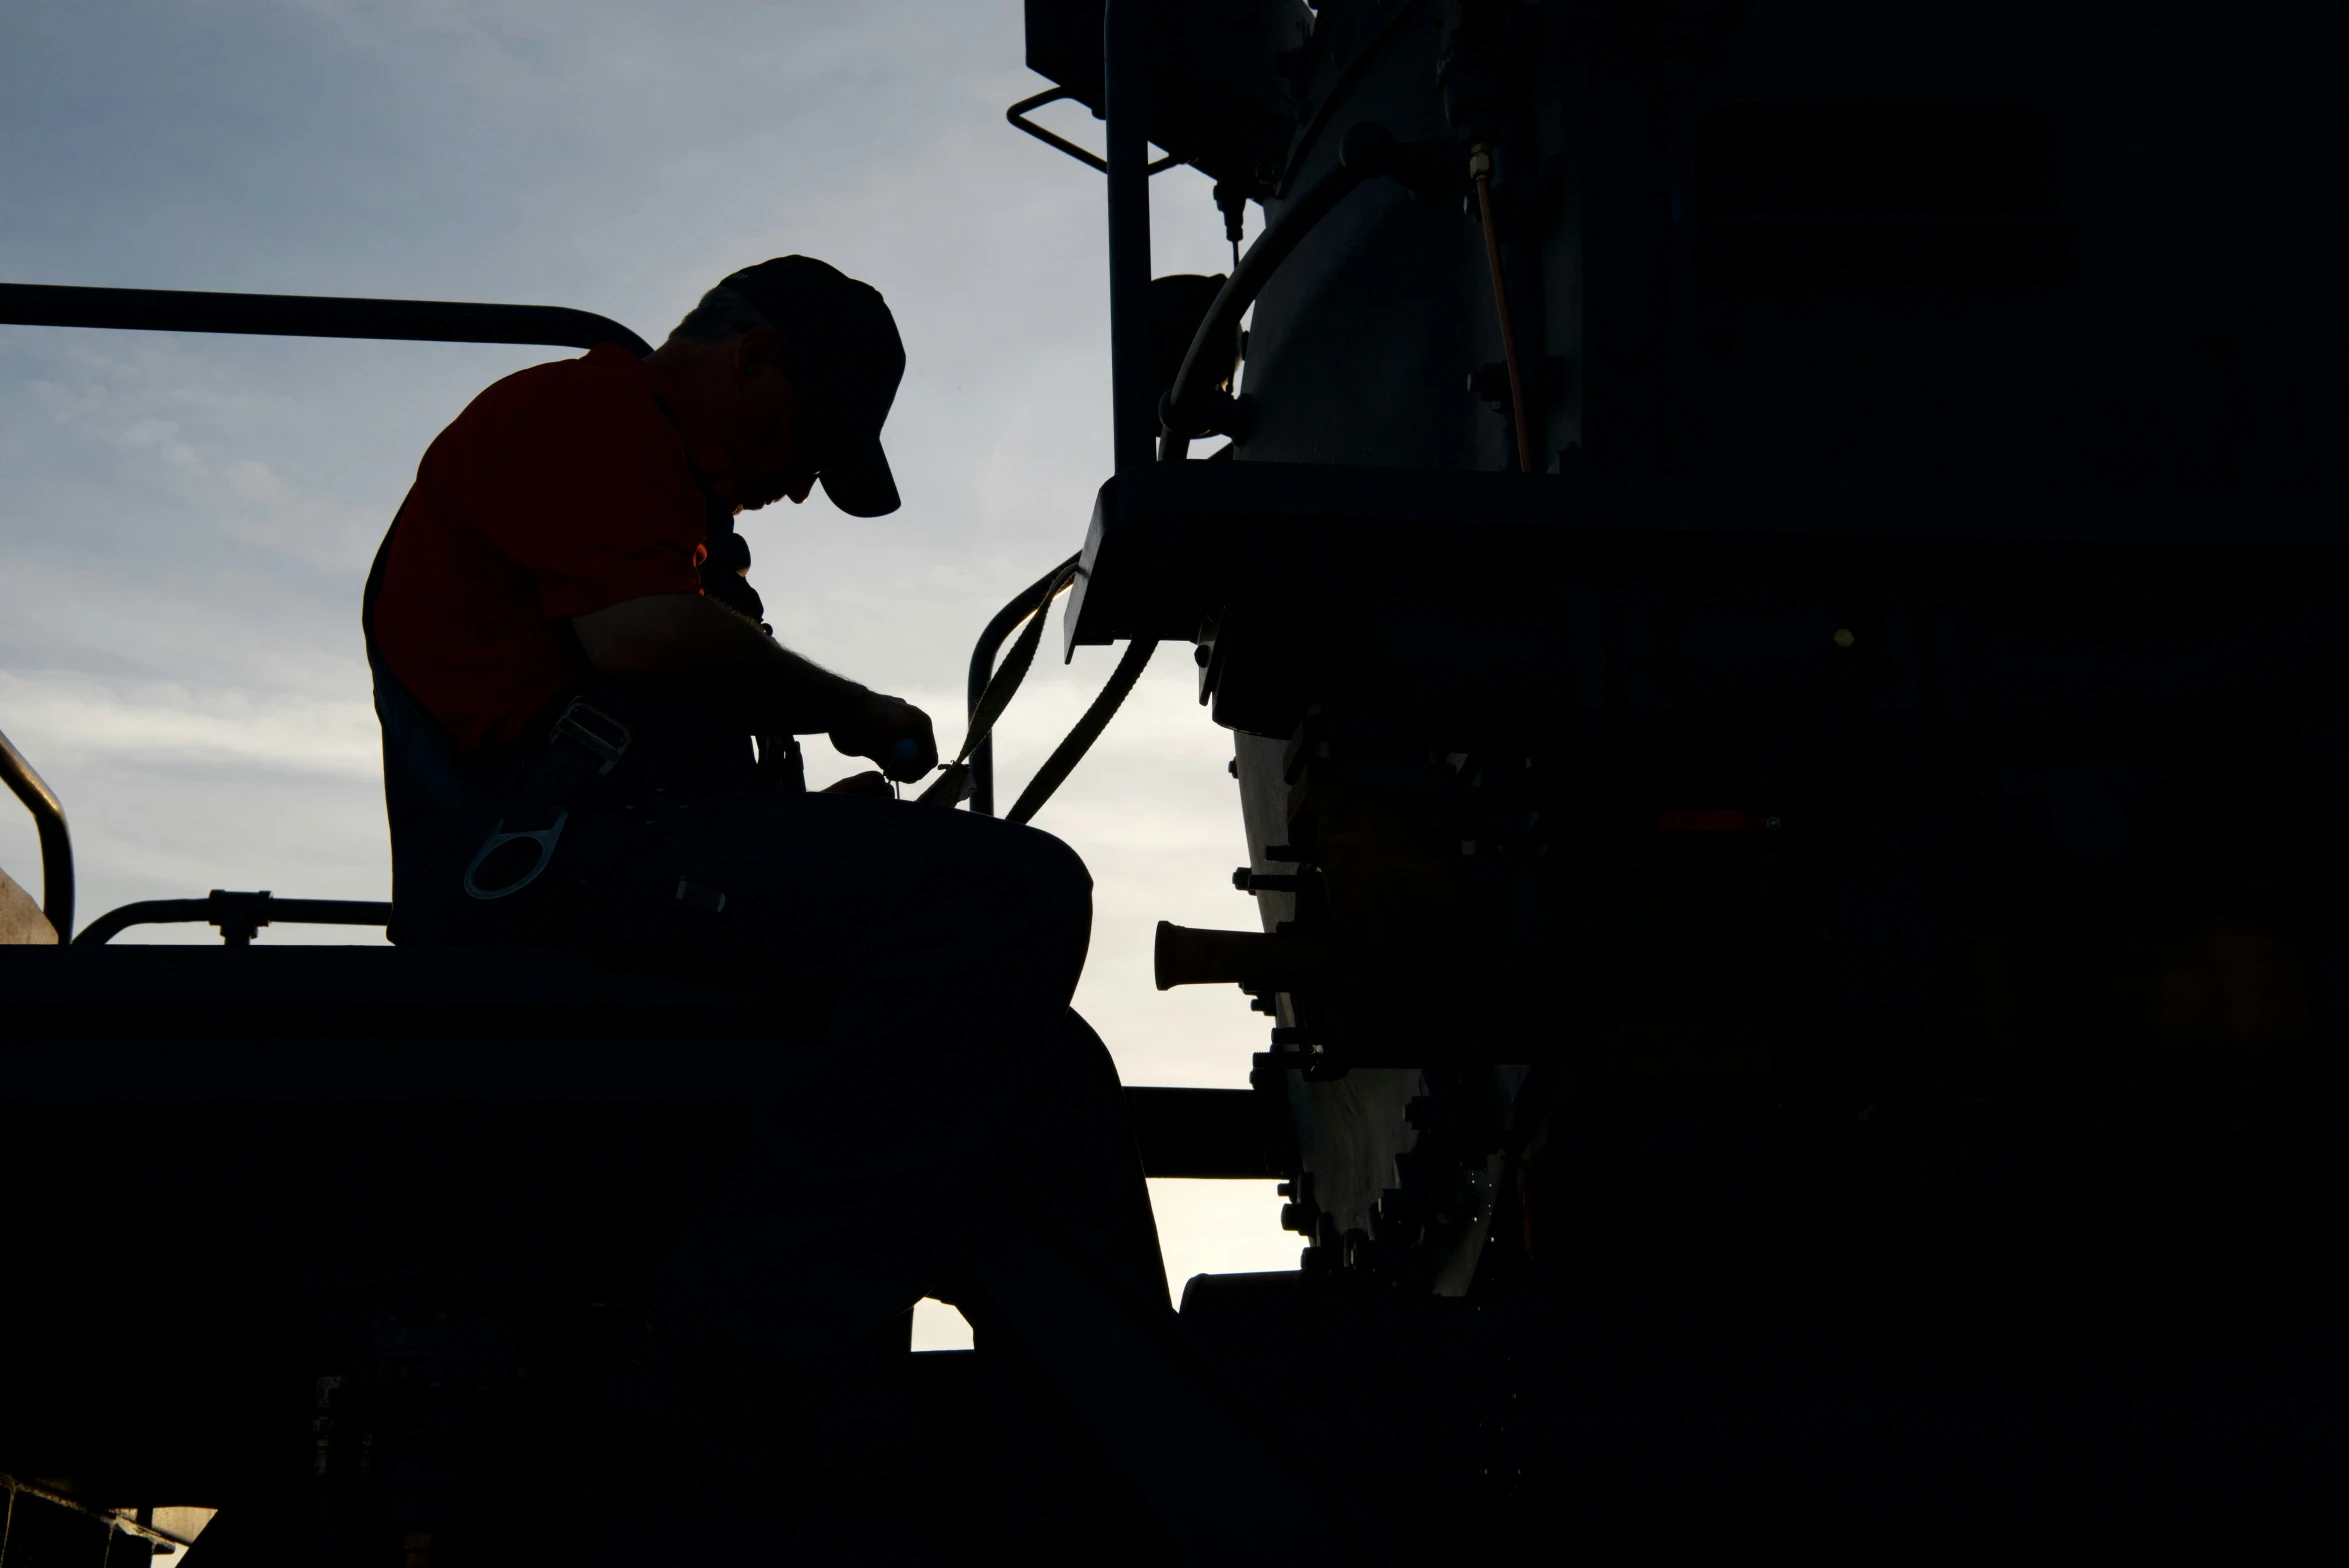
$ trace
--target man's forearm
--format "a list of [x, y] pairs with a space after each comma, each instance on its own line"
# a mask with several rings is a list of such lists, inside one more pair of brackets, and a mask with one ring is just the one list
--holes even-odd
[[749, 723], [764, 732], [821, 733], [840, 729], [871, 695], [866, 687], [825, 670], [784, 648], [757, 625], [714, 601], [692, 594], [662, 594], [631, 599], [572, 619], [573, 627], [588, 658], [601, 673], [626, 680], [700, 679], [719, 693], [735, 693]]

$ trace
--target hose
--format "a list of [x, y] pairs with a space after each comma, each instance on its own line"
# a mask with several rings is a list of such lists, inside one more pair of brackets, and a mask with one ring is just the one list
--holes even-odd
[[1051, 602], [1072, 583], [1080, 556], [1072, 556], [1026, 591], [1027, 614], [1010, 620], [1022, 601], [1016, 600], [991, 622], [973, 658], [974, 685], [983, 660], [992, 656], [992, 646], [1011, 625], [1021, 625], [1020, 635], [1002, 664], [973, 697], [965, 740], [953, 761], [947, 764], [917, 799], [922, 803], [951, 807], [965, 797], [975, 773], [974, 757], [988, 744], [993, 726], [1022, 683], [1033, 660]]
[[1137, 682], [1157, 646], [1156, 639], [1131, 641], [1106, 685], [1070, 733], [1051, 754], [1006, 815], [1007, 822], [1026, 823], [1040, 809], [1088, 751]]
[[1244, 314], [1288, 255], [1348, 194], [1371, 177], [1398, 173], [1398, 162], [1405, 152], [1383, 125], [1366, 121], [1351, 128], [1341, 142], [1338, 164], [1298, 197], [1240, 258], [1200, 324], [1162, 406], [1163, 434], [1157, 455], [1162, 462], [1185, 457], [1189, 440], [1211, 432], [1219, 392], [1204, 380], [1214, 356], [1211, 345], [1231, 342]]
[[[973, 658], [973, 687], [977, 688], [996, 644], [1016, 625], [1020, 635], [1000, 667], [984, 678], [984, 691], [974, 690], [969, 731], [957, 760], [947, 765], [918, 799], [924, 803], [952, 806], [969, 792], [975, 814], [992, 814], [975, 794], [981, 758], [987, 758], [991, 730], [1021, 684], [1032, 661], [1051, 602], [1072, 583], [1079, 557], [1070, 557], [1004, 608], [983, 634]], [[1155, 639], [1130, 643], [1101, 692], [1025, 787], [1004, 820], [1024, 825], [1042, 808], [1088, 752], [1136, 684], [1157, 646]]]
[[[1034, 612], [1055, 584], [1069, 578], [1080, 557], [1072, 556], [1006, 603], [981, 634], [970, 661], [967, 675], [966, 717], [974, 721], [996, 677], [996, 658], [1004, 643]], [[968, 785], [966, 796], [973, 814], [994, 816], [992, 735], [968, 747]]]

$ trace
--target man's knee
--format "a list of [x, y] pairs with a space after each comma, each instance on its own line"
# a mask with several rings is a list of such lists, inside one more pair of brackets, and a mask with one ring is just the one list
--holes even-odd
[[1015, 829], [1023, 866], [1023, 875], [1039, 901], [1053, 908], [1081, 911], [1089, 923], [1093, 882], [1087, 868], [1076, 851], [1053, 835], [1031, 828], [1019, 827]]

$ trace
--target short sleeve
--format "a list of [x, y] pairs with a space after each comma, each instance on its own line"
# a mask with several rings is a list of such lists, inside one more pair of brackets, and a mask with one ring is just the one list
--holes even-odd
[[495, 546], [536, 575], [542, 613], [551, 619], [585, 614], [637, 596], [701, 591], [696, 559], [707, 538], [702, 494], [693, 482], [682, 440], [648, 392], [609, 373], [581, 375], [541, 399], [515, 423], [506, 452], [510, 505], [483, 521]]

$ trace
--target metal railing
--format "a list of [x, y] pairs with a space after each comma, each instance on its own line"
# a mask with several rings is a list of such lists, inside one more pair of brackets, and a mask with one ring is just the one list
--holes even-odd
[[377, 340], [520, 344], [590, 348], [603, 343], [619, 343], [642, 357], [652, 349], [630, 329], [594, 313], [554, 306], [289, 295], [245, 294], [0, 283], [0, 324]]
[[[0, 324], [374, 340], [517, 344], [591, 348], [604, 343], [621, 344], [642, 358], [651, 347], [631, 330], [603, 316], [566, 307], [345, 297], [248, 294], [0, 283]], [[0, 774], [36, 818], [43, 860], [43, 912], [62, 942], [73, 942], [74, 870], [63, 805], [21, 754], [0, 735]], [[241, 939], [212, 914], [219, 899], [255, 897], [215, 893], [212, 900], [159, 901], [127, 906], [102, 918], [78, 939], [102, 943], [129, 924], [160, 920], [213, 920], [233, 946]], [[381, 924], [388, 916], [389, 905], [292, 900], [275, 903], [264, 921]]]
[[74, 910], [75, 882], [70, 834], [61, 800], [4, 734], [0, 734], [0, 776], [35, 818], [42, 863], [43, 913], [62, 943], [70, 940]]
[[240, 892], [216, 889], [205, 899], [151, 900], [124, 905], [96, 919], [70, 941], [77, 946], [103, 945], [132, 925], [207, 922], [220, 930], [224, 946], [248, 947], [260, 928], [274, 924], [311, 924], [386, 927], [392, 918], [393, 906], [387, 902], [274, 898], [270, 891]]

